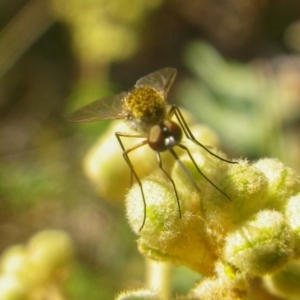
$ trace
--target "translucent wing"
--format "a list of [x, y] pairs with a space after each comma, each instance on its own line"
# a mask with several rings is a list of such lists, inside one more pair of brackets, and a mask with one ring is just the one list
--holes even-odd
[[68, 117], [68, 121], [73, 122], [90, 122], [102, 120], [113, 119], [120, 119], [124, 117], [124, 115], [122, 112], [122, 102], [121, 100], [127, 96], [127, 92], [122, 92], [116, 95], [111, 95], [95, 101], [77, 110]]
[[164, 68], [149, 74], [143, 77], [136, 82], [135, 87], [146, 86], [150, 86], [154, 88], [165, 95], [166, 94], [167, 94], [170, 88], [173, 83], [177, 73], [177, 70], [174, 68]]

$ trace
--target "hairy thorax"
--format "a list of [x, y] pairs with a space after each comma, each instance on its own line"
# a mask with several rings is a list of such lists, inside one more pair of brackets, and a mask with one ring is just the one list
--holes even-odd
[[133, 89], [123, 101], [123, 108], [126, 113], [126, 118], [130, 127], [135, 130], [141, 133], [146, 134], [148, 133], [151, 127], [162, 122], [166, 117], [166, 105], [165, 101], [164, 96], [155, 89], [149, 86], [141, 86]]

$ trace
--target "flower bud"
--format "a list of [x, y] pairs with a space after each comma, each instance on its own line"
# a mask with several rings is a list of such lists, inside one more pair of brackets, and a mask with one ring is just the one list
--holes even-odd
[[70, 237], [65, 233], [61, 231], [57, 230], [47, 230], [38, 233], [31, 238], [28, 244], [27, 249], [27, 255], [28, 263], [31, 268], [30, 272], [32, 277], [32, 280], [36, 282], [43, 282], [48, 280], [58, 274], [66, 268], [70, 262], [73, 256], [73, 246]]
[[212, 277], [206, 278], [199, 283], [191, 292], [191, 296], [195, 297], [191, 299], [212, 300], [218, 299], [227, 300], [242, 300], [247, 299], [248, 284], [246, 275], [238, 272], [234, 272], [230, 267], [219, 262], [216, 265], [216, 276]]
[[141, 290], [129, 291], [123, 292], [114, 300], [163, 300], [163, 298], [159, 296], [159, 295], [157, 292], [144, 289], [139, 289]]
[[[192, 153], [197, 165], [206, 177], [199, 173], [188, 155], [184, 155], [179, 157], [191, 176], [192, 180], [184, 173], [178, 164], [175, 165], [172, 176], [178, 188], [182, 193], [183, 201], [189, 201], [189, 195], [192, 190], [196, 194], [200, 202], [201, 197], [202, 213], [207, 225], [213, 233], [212, 238], [214, 240], [225, 235], [228, 230], [232, 230], [247, 218], [265, 207], [268, 184], [267, 180], [263, 173], [256, 168], [251, 166], [245, 161], [240, 161], [236, 164], [232, 164], [223, 161], [215, 157], [203, 150]], [[193, 180], [199, 189], [195, 189], [191, 182]], [[223, 153], [217, 153], [219, 156], [224, 157]]]
[[227, 235], [223, 252], [223, 259], [237, 268], [242, 272], [245, 272], [253, 276], [259, 276], [274, 272], [282, 267], [291, 258], [292, 250], [292, 239], [290, 229], [282, 214], [275, 211], [265, 210], [258, 213], [237, 230]]
[[282, 211], [285, 205], [288, 198], [300, 192], [300, 176], [297, 172], [290, 168], [285, 166], [284, 164], [277, 159], [269, 158], [264, 158], [266, 159], [261, 159], [254, 164], [254, 166], [263, 172], [267, 178], [269, 183], [267, 204], [269, 208], [273, 208], [277, 210]]
[[205, 224], [201, 214], [200, 203], [198, 196], [193, 192], [190, 193], [187, 202], [179, 192], [180, 211], [177, 201], [174, 190], [167, 179], [154, 177], [152, 176], [142, 181], [145, 196], [146, 206], [146, 219], [144, 227], [141, 229], [144, 216], [144, 206], [141, 194], [140, 188], [137, 184], [132, 187], [127, 196], [126, 206], [128, 219], [133, 230], [140, 235], [138, 242], [139, 249], [145, 255], [151, 259], [159, 261], [169, 261], [175, 264], [184, 265], [205, 274], [212, 272], [215, 256], [206, 243]]
[[300, 297], [300, 284], [299, 286], [300, 278], [300, 262], [296, 261], [291, 261], [281, 270], [266, 277], [264, 279], [266, 286], [271, 293], [277, 296], [285, 298], [296, 297]]
[[27, 259], [27, 255], [25, 247], [21, 245], [14, 245], [16, 246], [9, 247], [1, 256], [0, 267], [1, 265], [1, 272], [4, 273], [17, 274], [22, 273], [27, 262], [26, 259]]
[[[124, 159], [122, 149], [115, 135], [115, 132], [122, 132], [136, 135], [125, 124], [118, 122], [113, 122], [106, 132], [95, 144], [88, 153], [84, 161], [84, 168], [88, 177], [95, 185], [100, 196], [106, 199], [116, 203], [124, 200], [124, 196], [131, 183], [131, 171]], [[149, 174], [158, 167], [155, 152], [150, 149], [148, 145], [145, 145], [129, 153], [129, 157], [140, 179]], [[125, 149], [129, 149], [143, 140], [141, 138], [125, 137], [122, 139]]]
[[0, 277], [0, 299], [3, 300], [22, 300], [26, 299], [27, 293], [27, 287], [23, 285], [23, 280], [19, 277], [14, 274], [5, 274], [1, 276]]

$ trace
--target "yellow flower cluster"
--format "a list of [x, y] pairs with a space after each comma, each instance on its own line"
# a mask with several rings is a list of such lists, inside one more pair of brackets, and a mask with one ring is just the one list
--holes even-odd
[[73, 256], [73, 245], [68, 235], [62, 231], [54, 230], [46, 230], [38, 233], [30, 239], [27, 245], [16, 245], [9, 248], [4, 252], [0, 258], [0, 299], [5, 300], [45, 299], [50, 295], [55, 299], [62, 299], [61, 286], [67, 274], [67, 268]]
[[[148, 258], [159, 261], [168, 261], [178, 265], [184, 265], [207, 276], [205, 280], [191, 292], [193, 299], [236, 299], [246, 299], [248, 288], [248, 278], [259, 277], [269, 282], [273, 293], [288, 296], [300, 296], [298, 285], [299, 276], [300, 228], [299, 216], [300, 208], [300, 175], [276, 159], [262, 159], [253, 164], [240, 160], [238, 164], [229, 164], [218, 159], [203, 150], [192, 147], [192, 154], [203, 173], [227, 195], [228, 199], [206, 180], [197, 170], [186, 154], [181, 155], [181, 160], [199, 189], [196, 189], [180, 166], [176, 162], [171, 172], [171, 176], [175, 183], [179, 195], [181, 211], [180, 219], [174, 191], [167, 179], [152, 175], [142, 181], [144, 192], [146, 196], [146, 223], [140, 232], [140, 225], [143, 221], [143, 203], [139, 185], [134, 185], [128, 193], [126, 203], [128, 219], [133, 230], [139, 235], [138, 244], [139, 250]], [[290, 289], [292, 276], [297, 285]]]
[[[200, 147], [184, 139], [183, 143], [187, 146], [200, 169], [207, 178], [199, 173], [188, 155], [181, 148], [173, 148], [180, 158], [181, 164], [177, 163], [169, 153], [162, 153], [163, 167], [174, 181], [178, 193], [179, 205], [173, 187], [168, 178], [164, 177], [156, 161], [155, 153], [146, 145], [129, 154], [133, 167], [141, 180], [146, 202], [146, 217], [144, 225], [141, 229], [145, 214], [143, 198], [139, 184], [134, 184], [129, 191], [126, 198], [127, 215], [131, 228], [139, 235], [138, 246], [141, 253], [152, 260], [186, 266], [207, 277], [183, 299], [247, 299], [251, 278], [260, 277], [272, 293], [282, 296], [300, 296], [298, 285], [300, 274], [300, 175], [277, 159], [269, 158], [261, 159], [253, 164], [240, 159], [237, 164], [230, 164], [215, 157]], [[113, 132], [130, 132], [117, 121], [91, 150], [85, 161], [86, 172], [99, 189], [99, 194], [107, 199], [111, 196], [119, 201], [130, 183], [130, 171], [123, 158], [121, 149]], [[215, 134], [205, 127], [194, 125], [190, 127], [196, 138], [204, 145], [219, 145]], [[141, 139], [124, 138], [125, 149], [129, 148], [141, 141]], [[150, 292], [138, 299], [160, 299], [160, 295]], [[133, 299], [139, 292], [121, 294], [118, 299]], [[226, 159], [226, 155], [217, 150], [213, 151], [219, 156]], [[214, 185], [208, 182], [207, 177]]]

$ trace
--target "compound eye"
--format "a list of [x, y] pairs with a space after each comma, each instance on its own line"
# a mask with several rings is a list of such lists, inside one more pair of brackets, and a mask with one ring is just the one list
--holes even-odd
[[169, 134], [173, 139], [175, 144], [179, 143], [182, 137], [182, 130], [180, 126], [176, 123], [172, 121], [168, 120], [167, 119], [164, 123], [164, 125], [167, 129], [169, 133]]
[[162, 152], [173, 147], [179, 143], [181, 139], [182, 135], [182, 131], [180, 126], [177, 124], [171, 121], [167, 120], [162, 123], [163, 124], [155, 125], [150, 129], [148, 137], [148, 143], [151, 148], [155, 151]]
[[155, 151], [162, 152], [168, 149], [165, 144], [165, 134], [163, 131], [163, 127], [159, 125], [156, 125], [152, 126], [149, 132], [148, 139], [148, 143], [151, 148]]

